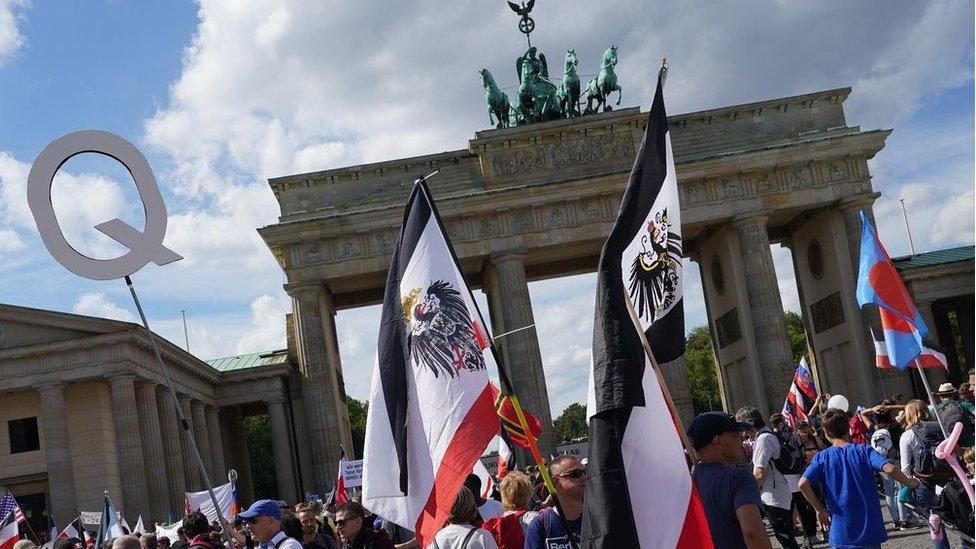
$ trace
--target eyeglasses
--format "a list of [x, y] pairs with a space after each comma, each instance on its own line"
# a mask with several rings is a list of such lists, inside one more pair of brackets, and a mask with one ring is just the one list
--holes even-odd
[[354, 518], [346, 519], [340, 519], [335, 521], [336, 526], [341, 528], [342, 527], [347, 524], [351, 523], [351, 522], [360, 517], [352, 517]]
[[586, 476], [586, 471], [583, 469], [573, 469], [564, 473], [557, 474], [556, 476], [562, 478], [579, 479]]

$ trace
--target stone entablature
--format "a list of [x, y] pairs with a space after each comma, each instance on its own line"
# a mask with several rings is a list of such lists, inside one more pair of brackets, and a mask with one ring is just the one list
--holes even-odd
[[[561, 120], [527, 126], [477, 132], [468, 149], [270, 179], [270, 184], [282, 208], [280, 222], [332, 215], [346, 211], [359, 212], [385, 206], [402, 204], [415, 177], [436, 169], [441, 170], [436, 183], [443, 197], [480, 191], [503, 183], [527, 179], [552, 181], [561, 171], [571, 178], [583, 177], [608, 169], [612, 171], [629, 170], [646, 122], [646, 115], [637, 108], [627, 108], [582, 119]], [[842, 104], [850, 92], [850, 87], [791, 97], [677, 115], [669, 118], [676, 163], [680, 164], [755, 149], [758, 143], [767, 148], [795, 142], [797, 138], [817, 134], [856, 133], [859, 129], [846, 127]]]

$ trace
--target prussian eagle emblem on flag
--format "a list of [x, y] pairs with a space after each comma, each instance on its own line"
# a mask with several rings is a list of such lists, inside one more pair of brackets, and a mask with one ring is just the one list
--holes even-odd
[[633, 302], [637, 303], [637, 312], [642, 321], [649, 323], [668, 311], [680, 297], [680, 277], [682, 246], [680, 234], [671, 230], [667, 207], [655, 212], [647, 223], [644, 233], [640, 238], [640, 248], [632, 263], [630, 270], [628, 292]]
[[447, 281], [435, 280], [422, 293], [419, 287], [412, 288], [402, 300], [404, 319], [409, 329], [408, 342], [411, 360], [415, 367], [426, 366], [437, 378], [443, 373], [452, 378], [464, 371], [470, 372], [486, 370], [486, 366], [483, 351], [488, 346], [484, 331], [477, 321], [472, 321], [468, 309], [459, 290]]

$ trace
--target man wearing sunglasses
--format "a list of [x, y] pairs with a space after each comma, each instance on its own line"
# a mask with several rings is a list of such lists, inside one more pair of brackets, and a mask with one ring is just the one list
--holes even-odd
[[344, 549], [394, 549], [394, 545], [389, 539], [384, 531], [374, 531], [365, 521], [366, 511], [358, 502], [347, 502], [337, 509], [335, 522]]
[[256, 501], [245, 511], [238, 515], [238, 519], [248, 524], [254, 538], [259, 544], [258, 549], [303, 549], [299, 541], [286, 535], [280, 528], [280, 523], [282, 516], [281, 511], [277, 503], [271, 500], [265, 499]]
[[[579, 459], [571, 455], [562, 455], [553, 460], [549, 469], [560, 505], [565, 515], [565, 521], [559, 517], [555, 508], [547, 508], [534, 519], [525, 532], [525, 549], [572, 549], [579, 546], [582, 521], [583, 503], [586, 479], [586, 471]], [[564, 527], [568, 524], [570, 532]]]

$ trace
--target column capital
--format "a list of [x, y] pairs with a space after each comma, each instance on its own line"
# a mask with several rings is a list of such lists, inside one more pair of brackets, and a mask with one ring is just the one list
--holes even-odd
[[499, 264], [516, 261], [522, 263], [524, 263], [526, 255], [526, 250], [522, 249], [516, 250], [509, 250], [490, 253], [489, 262], [496, 265]]
[[135, 374], [128, 372], [121, 372], [117, 373], [111, 373], [106, 375], [107, 378], [112, 385], [117, 385], [125, 383], [128, 384], [134, 384], [136, 378]]
[[271, 397], [264, 400], [265, 403], [269, 406], [273, 404], [276, 405], [281, 404], [279, 405], [284, 405], [285, 401], [285, 396], [277, 396], [275, 397]]
[[59, 380], [49, 380], [35, 386], [35, 389], [41, 392], [49, 392], [53, 390], [63, 390], [65, 386], [65, 383]]
[[881, 196], [880, 192], [871, 193], [847, 197], [838, 201], [837, 208], [843, 211], [853, 209], [872, 207], [876, 200]]
[[316, 296], [325, 291], [325, 286], [324, 282], [294, 282], [285, 284], [283, 287], [286, 293], [291, 297], [295, 299], [300, 299], [301, 297]]
[[761, 224], [764, 225], [769, 221], [768, 213], [772, 213], [768, 210], [764, 210], [745, 215], [741, 215], [733, 217], [731, 223], [733, 227], [737, 229], [742, 227]]

